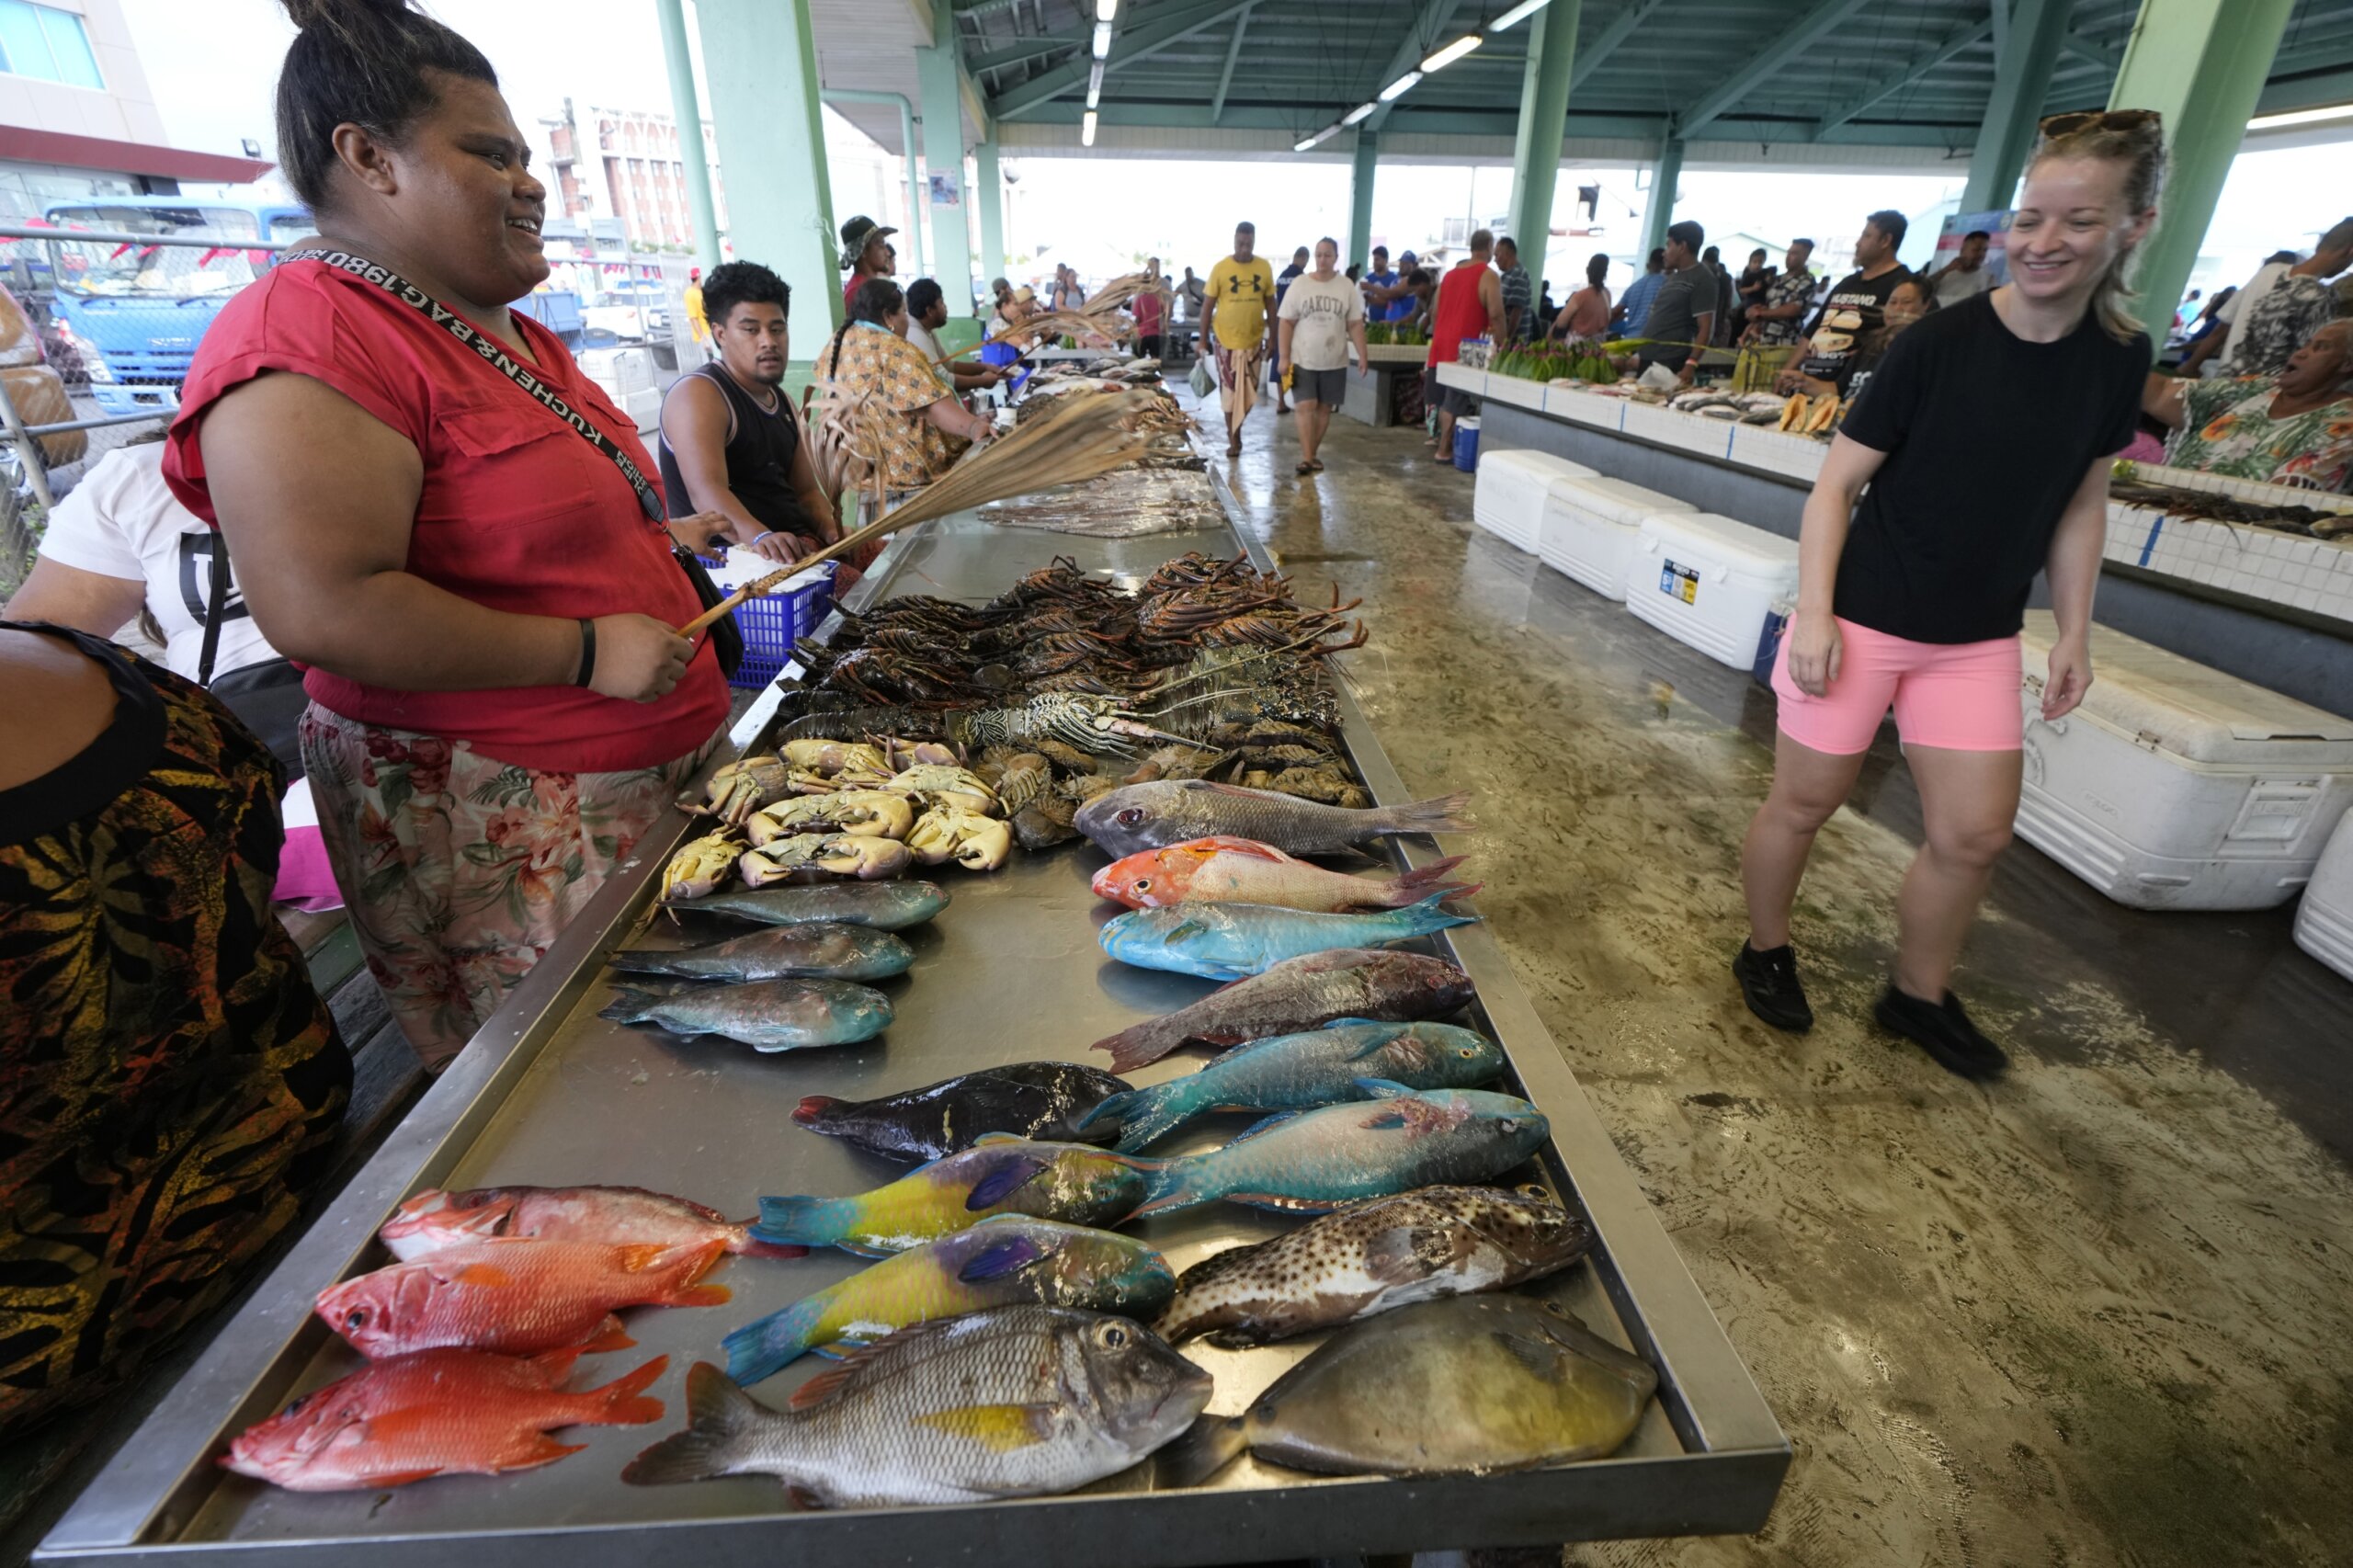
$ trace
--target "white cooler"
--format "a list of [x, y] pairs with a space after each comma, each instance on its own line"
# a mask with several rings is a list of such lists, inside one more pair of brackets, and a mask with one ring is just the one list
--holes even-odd
[[1752, 669], [1767, 618], [1777, 600], [1795, 597], [1798, 579], [1798, 542], [1718, 514], [1682, 512], [1645, 516], [1627, 565], [1626, 607], [1636, 616], [1723, 664], [1744, 671]]
[[1475, 475], [1473, 521], [1520, 550], [1534, 551], [1541, 531], [1549, 485], [1560, 478], [1597, 478], [1595, 470], [1547, 453], [1523, 449], [1482, 450]]
[[1596, 476], [1555, 479], [1551, 483], [1536, 551], [1545, 564], [1614, 601], [1623, 602], [1628, 597], [1628, 565], [1635, 557], [1640, 524], [1647, 516], [1695, 512], [1694, 507], [1669, 495], [1614, 478]]
[[2077, 711], [2052, 723], [2040, 719], [2040, 703], [2056, 623], [2049, 611], [2029, 611], [2024, 634], [2025, 784], [2016, 828], [2019, 835], [2115, 901], [2133, 907], [2211, 910], [2268, 908], [2288, 902], [2312, 878], [2325, 841], [2353, 801], [2353, 722], [2097, 625], [2092, 629], [2093, 687]]
[[2294, 927], [2294, 939], [2307, 953], [2347, 978], [2353, 980], [2353, 812], [2347, 812], [2332, 833], [2304, 890]]

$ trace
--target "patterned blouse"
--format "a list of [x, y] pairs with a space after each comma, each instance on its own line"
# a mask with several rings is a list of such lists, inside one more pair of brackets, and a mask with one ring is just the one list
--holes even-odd
[[922, 352], [886, 328], [862, 321], [852, 324], [840, 339], [838, 351], [828, 350], [823, 361], [834, 389], [828, 395], [851, 399], [863, 404], [859, 428], [873, 432], [881, 446], [882, 483], [892, 491], [922, 487], [945, 473], [971, 443], [942, 432], [925, 416], [923, 410], [950, 395]]
[[2290, 358], [2338, 313], [2336, 291], [2315, 278], [2292, 275], [2284, 278], [2259, 300], [2233, 328], [2231, 366], [2241, 376], [2274, 376], [2285, 369]]
[[[1783, 269], [1771, 279], [1759, 304], [1768, 308], [1810, 302], [1817, 282], [1809, 271]], [[1802, 339], [1806, 312], [1802, 309], [1795, 316], [1780, 319], [1762, 319], [1756, 322], [1759, 329], [1756, 342], [1761, 346], [1779, 347], [1796, 346]]]
[[2305, 487], [2331, 493], [2346, 491], [2353, 475], [2353, 397], [2341, 398], [2314, 410], [2285, 418], [2274, 418], [2269, 408], [2279, 388], [2276, 377], [2258, 376], [2188, 382], [2181, 391], [2186, 422], [2166, 442], [2166, 463], [2228, 477]]

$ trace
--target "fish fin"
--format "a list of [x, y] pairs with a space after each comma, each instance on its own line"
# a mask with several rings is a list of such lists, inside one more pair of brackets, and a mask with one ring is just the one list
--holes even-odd
[[835, 1244], [835, 1248], [858, 1257], [879, 1260], [897, 1256], [897, 1250], [884, 1246], [879, 1246], [865, 1242], [845, 1239]]
[[1419, 935], [1480, 922], [1481, 916], [1447, 914], [1440, 906], [1449, 895], [1442, 888], [1395, 913], [1410, 917]]
[[1353, 1199], [1324, 1199], [1280, 1194], [1241, 1192], [1235, 1191], [1224, 1195], [1229, 1201], [1271, 1211], [1313, 1215], [1329, 1213], [1344, 1206]]
[[666, 1484], [706, 1479], [729, 1473], [737, 1451], [769, 1414], [710, 1363], [698, 1362], [689, 1370], [685, 1382], [688, 1428], [642, 1450], [621, 1472], [625, 1483], [641, 1485]]
[[1381, 1020], [1358, 1017], [1350, 1017], [1329, 1020], [1319, 1028], [1329, 1029], [1388, 1022], [1393, 1020]]
[[599, 1011], [598, 1017], [609, 1020], [627, 1023], [641, 1021], [659, 998], [649, 992], [636, 987], [616, 986], [613, 1000]]
[[824, 1320], [835, 1299], [832, 1290], [817, 1291], [728, 1334], [722, 1340], [729, 1375], [745, 1387], [763, 1381], [813, 1348], [822, 1330]]
[[669, 966], [680, 955], [674, 949], [631, 949], [614, 950], [608, 955], [608, 963], [613, 970], [626, 973], [665, 974], [671, 972]]
[[1159, 1451], [1155, 1460], [1154, 1486], [1171, 1488], [1198, 1486], [1238, 1457], [1249, 1446], [1245, 1418], [1205, 1415], [1197, 1417], [1188, 1431]]
[[969, 1146], [974, 1148], [1009, 1143], [1026, 1143], [1031, 1141], [1017, 1133], [998, 1131], [983, 1133], [975, 1137]]
[[1048, 1251], [1029, 1236], [1018, 1236], [989, 1246], [966, 1262], [956, 1276], [961, 1283], [972, 1285], [1000, 1278], [1017, 1273], [1049, 1256]]
[[1274, 1129], [1282, 1124], [1295, 1119], [1305, 1113], [1302, 1110], [1282, 1111], [1267, 1117], [1253, 1124], [1229, 1141], [1225, 1147], [1230, 1148]]
[[641, 1425], [660, 1419], [665, 1407], [660, 1400], [643, 1397], [643, 1392], [665, 1372], [670, 1359], [664, 1354], [615, 1381], [580, 1396], [585, 1400], [595, 1402], [592, 1411], [577, 1418], [581, 1424], [606, 1425]]
[[1212, 1201], [1220, 1195], [1200, 1186], [1194, 1176], [1199, 1166], [1195, 1159], [1139, 1163], [1146, 1176], [1146, 1199], [1127, 1217], [1131, 1221], [1158, 1214], [1179, 1211]]
[[441, 1474], [441, 1470], [435, 1468], [424, 1468], [413, 1470], [369, 1474], [367, 1483], [371, 1488], [396, 1488]]
[[732, 1290], [724, 1285], [704, 1283], [692, 1286], [666, 1296], [658, 1304], [676, 1307], [699, 1307], [722, 1305], [732, 1300]]
[[1549, 1379], [1556, 1374], [1562, 1360], [1562, 1352], [1559, 1346], [1548, 1341], [1508, 1332], [1492, 1332], [1489, 1336], [1518, 1360], [1533, 1375]]
[[1183, 1126], [1194, 1115], [1194, 1109], [1174, 1085], [1158, 1085], [1115, 1097], [1134, 1102], [1122, 1108], [1119, 1134], [1111, 1149], [1119, 1154], [1134, 1154]]
[[780, 1259], [792, 1259], [806, 1256], [811, 1249], [806, 1244], [771, 1240], [757, 1233], [757, 1227], [754, 1222], [746, 1221], [735, 1227], [743, 1236], [742, 1244], [732, 1249], [740, 1256]]
[[844, 1102], [834, 1096], [813, 1096], [802, 1099], [790, 1115], [796, 1124], [806, 1127], [813, 1127]]
[[1384, 1230], [1367, 1241], [1364, 1253], [1366, 1273], [1382, 1285], [1393, 1287], [1428, 1279], [1437, 1266], [1460, 1252], [1455, 1239], [1432, 1227], [1400, 1225]]
[[1441, 884], [1448, 874], [1462, 864], [1469, 857], [1454, 855], [1407, 870], [1392, 879], [1391, 887], [1394, 892], [1419, 895], [1428, 892]]
[[1126, 1073], [1161, 1059], [1183, 1042], [1184, 1035], [1171, 1028], [1165, 1017], [1151, 1018], [1095, 1042], [1091, 1049], [1109, 1052], [1113, 1073]]
[[1188, 918], [1165, 932], [1161, 938], [1163, 946], [1173, 946], [1208, 934], [1209, 927], [1198, 920]]
[[564, 1381], [581, 1356], [589, 1349], [586, 1345], [575, 1345], [540, 1353], [523, 1358], [542, 1379], [544, 1388], [552, 1389]]
[[595, 1333], [577, 1348], [582, 1354], [601, 1354], [636, 1347], [637, 1343], [626, 1331], [618, 1315], [608, 1314]]
[[844, 1227], [836, 1205], [838, 1200], [802, 1195], [764, 1196], [759, 1199], [759, 1219], [751, 1234], [762, 1244], [821, 1246], [837, 1244]]
[[[1411, 1025], [1394, 1026], [1393, 1032], [1375, 1038], [1346, 1060], [1352, 1062], [1358, 1062], [1379, 1054], [1394, 1042], [1399, 1033]], [[1387, 1082], [1387, 1080], [1357, 1080], [1357, 1082]]]
[[[559, 1442], [543, 1432], [534, 1436], [498, 1461], [496, 1474], [540, 1467], [584, 1450], [587, 1444], [569, 1445]], [[647, 1402], [654, 1406], [654, 1415], [646, 1419], [658, 1419], [661, 1409], [659, 1402]]]
[[952, 1407], [915, 1416], [914, 1421], [950, 1435], [969, 1438], [994, 1453], [1004, 1453], [1045, 1441], [1052, 1433], [1056, 1405], [1050, 1403], [1003, 1403]]
[[967, 1211], [979, 1212], [997, 1206], [1052, 1166], [1053, 1161], [1049, 1155], [1011, 1155], [997, 1162], [970, 1190], [965, 1205]]
[[835, 1353], [835, 1364], [823, 1369], [798, 1388], [789, 1400], [786, 1408], [796, 1411], [807, 1409], [833, 1396], [867, 1363], [875, 1358], [884, 1346], [894, 1346], [911, 1339], [946, 1331], [956, 1318], [927, 1319], [906, 1326], [871, 1342], [845, 1340], [826, 1350]]
[[1476, 831], [1477, 824], [1462, 815], [1472, 799], [1468, 792], [1458, 793], [1381, 810], [1375, 813], [1379, 825], [1370, 827], [1362, 836], [1381, 836], [1404, 834], [1430, 834]]
[[450, 1283], [481, 1289], [502, 1289], [514, 1284], [514, 1278], [506, 1270], [487, 1263], [475, 1263], [464, 1267], [449, 1278]]
[[1112, 1094], [1086, 1112], [1073, 1127], [1073, 1131], [1083, 1134], [1098, 1122], [1112, 1123], [1124, 1123], [1131, 1108], [1145, 1092], [1142, 1090], [1130, 1090]]
[[1415, 1093], [1408, 1086], [1391, 1080], [1374, 1077], [1359, 1077], [1353, 1080], [1354, 1086], [1364, 1098], [1374, 1100], [1391, 1099]]
[[[681, 1274], [676, 1294], [665, 1299], [668, 1304], [688, 1304], [685, 1298], [694, 1293], [685, 1289], [706, 1277], [728, 1253], [725, 1238], [716, 1238], [706, 1242], [664, 1244], [637, 1244], [622, 1246], [621, 1267], [631, 1273], [657, 1273], [676, 1270]], [[722, 1290], [715, 1302], [728, 1299], [723, 1288], [710, 1287]], [[699, 1304], [715, 1304], [709, 1301]]]

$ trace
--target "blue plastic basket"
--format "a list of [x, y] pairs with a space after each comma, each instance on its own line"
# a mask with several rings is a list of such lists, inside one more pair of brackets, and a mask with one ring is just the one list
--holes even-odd
[[[817, 569], [820, 575], [792, 590], [749, 600], [730, 612], [745, 641], [745, 657], [729, 684], [739, 688], [758, 689], [767, 687], [791, 660], [794, 642], [813, 633], [831, 608], [835, 563], [826, 562]], [[705, 565], [716, 571], [726, 562], [706, 559]]]

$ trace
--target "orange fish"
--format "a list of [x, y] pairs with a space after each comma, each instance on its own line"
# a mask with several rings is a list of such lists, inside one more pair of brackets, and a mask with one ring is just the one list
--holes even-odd
[[430, 1189], [405, 1200], [378, 1233], [395, 1257], [407, 1262], [447, 1248], [494, 1237], [529, 1237], [546, 1240], [674, 1245], [722, 1240], [730, 1253], [781, 1257], [804, 1256], [806, 1248], [763, 1244], [749, 1237], [750, 1221], [731, 1223], [718, 1211], [687, 1200], [632, 1187], [508, 1187], [459, 1191]]
[[346, 1281], [321, 1292], [315, 1310], [326, 1324], [372, 1360], [439, 1346], [461, 1346], [524, 1356], [579, 1344], [597, 1332], [612, 1310], [631, 1305], [707, 1306], [730, 1300], [726, 1287], [698, 1283], [725, 1252], [724, 1240], [674, 1246], [496, 1238], [471, 1242]]
[[1475, 893], [1480, 884], [1447, 883], [1441, 879], [1462, 862], [1461, 857], [1446, 858], [1392, 878], [1363, 878], [1328, 869], [1302, 861], [1272, 846], [1244, 838], [1220, 835], [1127, 856], [1098, 870], [1091, 884], [1097, 896], [1138, 909], [1169, 906], [1184, 901], [1245, 903], [1323, 913], [1403, 908], [1438, 893], [1451, 900]]
[[440, 1473], [497, 1473], [543, 1465], [580, 1449], [548, 1437], [549, 1428], [578, 1425], [646, 1424], [660, 1419], [664, 1405], [642, 1393], [664, 1373], [668, 1358], [662, 1356], [603, 1388], [574, 1393], [559, 1389], [582, 1350], [577, 1346], [525, 1359], [454, 1347], [427, 1350], [381, 1361], [297, 1399], [282, 1412], [241, 1434], [219, 1462], [226, 1469], [299, 1492], [392, 1487]]

